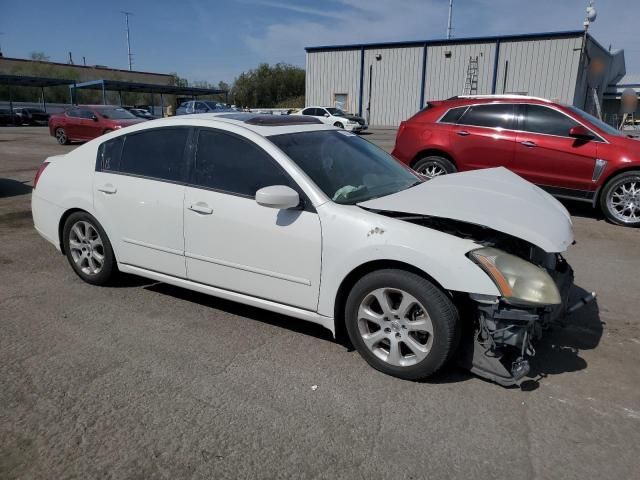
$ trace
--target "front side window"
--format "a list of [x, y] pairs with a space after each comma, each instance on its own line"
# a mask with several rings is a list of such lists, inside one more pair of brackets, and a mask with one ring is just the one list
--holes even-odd
[[460, 125], [476, 126], [494, 128], [513, 129], [515, 116], [514, 111], [514, 105], [510, 104], [484, 104], [472, 106], [464, 113], [458, 121]]
[[93, 118], [95, 115], [92, 111], [84, 109], [80, 109], [82, 110], [78, 110], [78, 115], [80, 118], [87, 119], [93, 119]]
[[162, 128], [126, 135], [125, 137], [118, 171], [141, 176], [171, 181], [178, 181], [182, 180], [184, 161], [184, 152], [189, 132], [188, 128]]
[[579, 125], [578, 123], [566, 115], [556, 110], [544, 106], [527, 104], [525, 106], [522, 129], [528, 132], [558, 136], [568, 137], [570, 129]]
[[267, 137], [294, 161], [314, 182], [327, 196], [337, 203], [352, 204], [387, 195], [406, 189], [422, 182], [417, 176], [380, 148], [354, 134], [342, 131], [323, 131], [301, 132]]
[[80, 110], [76, 108], [69, 109], [66, 113], [67, 116], [75, 118], [81, 118]]
[[572, 112], [588, 122], [592, 123], [594, 125], [609, 135], [615, 136], [619, 136], [624, 137], [625, 135], [623, 132], [617, 129], [596, 117], [576, 107], [572, 106], [567, 106]]
[[250, 197], [255, 197], [256, 191], [266, 186], [281, 185], [294, 186], [289, 178], [284, 172], [267, 153], [256, 145], [235, 135], [215, 130], [201, 130], [198, 136], [196, 162], [191, 183], [207, 188]]
[[101, 116], [107, 119], [135, 119], [136, 117], [130, 112], [123, 108], [101, 108], [97, 110]]
[[343, 111], [341, 109], [335, 108], [329, 108], [325, 110], [328, 111], [331, 115], [335, 116], [346, 117], [347, 114]]

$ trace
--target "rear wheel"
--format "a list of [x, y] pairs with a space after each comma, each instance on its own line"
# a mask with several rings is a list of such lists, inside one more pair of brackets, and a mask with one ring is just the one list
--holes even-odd
[[62, 128], [60, 127], [55, 130], [55, 135], [57, 142], [61, 145], [65, 145], [69, 144], [69, 140], [67, 136], [66, 131]]
[[373, 367], [387, 374], [409, 380], [423, 379], [438, 371], [453, 354], [459, 329], [458, 312], [448, 296], [426, 279], [418, 275], [401, 270], [389, 269], [370, 273], [356, 283], [348, 297], [345, 312], [346, 327], [351, 341], [363, 358]]
[[640, 171], [629, 171], [618, 175], [611, 179], [605, 186], [600, 197], [600, 207], [607, 219], [613, 223], [625, 226], [636, 227], [640, 227]]
[[96, 285], [107, 285], [117, 272], [117, 266], [114, 253], [108, 237], [101, 226], [94, 217], [85, 212], [77, 212], [70, 215], [63, 228], [63, 244], [66, 256], [72, 268], [81, 279], [88, 283]]
[[434, 177], [456, 172], [457, 170], [454, 164], [446, 158], [435, 155], [431, 155], [420, 159], [414, 164], [413, 169], [422, 175], [428, 178], [434, 178]]

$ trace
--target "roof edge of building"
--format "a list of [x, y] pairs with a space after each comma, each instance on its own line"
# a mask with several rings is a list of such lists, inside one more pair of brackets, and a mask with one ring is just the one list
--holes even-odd
[[[323, 51], [352, 50], [367, 48], [384, 48], [439, 45], [491, 42], [501, 41], [556, 38], [578, 37], [584, 35], [584, 30], [569, 30], [565, 31], [545, 32], [536, 33], [487, 36], [464, 37], [448, 39], [436, 39], [405, 41], [346, 44], [304, 47], [307, 53]], [[600, 44], [589, 35], [591, 39], [602, 48]]]

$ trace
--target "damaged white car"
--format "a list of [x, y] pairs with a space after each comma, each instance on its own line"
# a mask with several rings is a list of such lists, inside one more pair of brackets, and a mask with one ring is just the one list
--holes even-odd
[[565, 208], [548, 194], [503, 168], [442, 176], [426, 182], [377, 147], [353, 134], [301, 117], [231, 113], [215, 115], [184, 116], [147, 122], [101, 136], [65, 155], [46, 159], [36, 176], [32, 204], [34, 223], [39, 233], [64, 253], [80, 278], [98, 286], [112, 281], [118, 270], [259, 307], [323, 325], [335, 334], [345, 331], [360, 354], [374, 368], [406, 380], [429, 377], [454, 358], [475, 373], [505, 385], [517, 383], [529, 370], [528, 358], [535, 354], [532, 344], [546, 326], [566, 313], [568, 294], [573, 282], [572, 270], [561, 255], [573, 242], [571, 219]]

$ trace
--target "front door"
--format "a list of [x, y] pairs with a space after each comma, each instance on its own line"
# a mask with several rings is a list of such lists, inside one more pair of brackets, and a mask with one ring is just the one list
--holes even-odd
[[594, 190], [593, 174], [597, 155], [598, 140], [584, 140], [570, 137], [568, 133], [571, 128], [580, 125], [576, 121], [558, 110], [540, 105], [529, 104], [523, 105], [519, 116], [520, 128], [516, 141], [516, 152], [513, 170], [524, 178], [538, 185], [580, 191], [584, 192]]
[[185, 192], [184, 177], [186, 171], [185, 152], [190, 129], [185, 127], [167, 127], [138, 132], [116, 138], [103, 143], [99, 148], [97, 168], [94, 179], [94, 205], [98, 219], [102, 224], [114, 246], [118, 262], [182, 278], [186, 277], [184, 254], [183, 205]]
[[321, 234], [319, 217], [307, 201], [305, 208], [279, 210], [258, 205], [255, 201], [255, 192], [262, 187], [274, 185], [287, 185], [299, 190], [290, 178], [266, 152], [250, 141], [229, 132], [203, 128], [198, 134], [194, 165], [190, 181], [185, 194], [185, 252], [188, 278], [197, 282], [309, 310], [316, 310], [318, 301], [321, 257]]
[[470, 106], [450, 131], [452, 148], [452, 154], [460, 170], [469, 170], [496, 167], [501, 167], [511, 168], [514, 156], [516, 132], [514, 131], [515, 119], [515, 106], [511, 104], [498, 103], [494, 104], [483, 104]]

